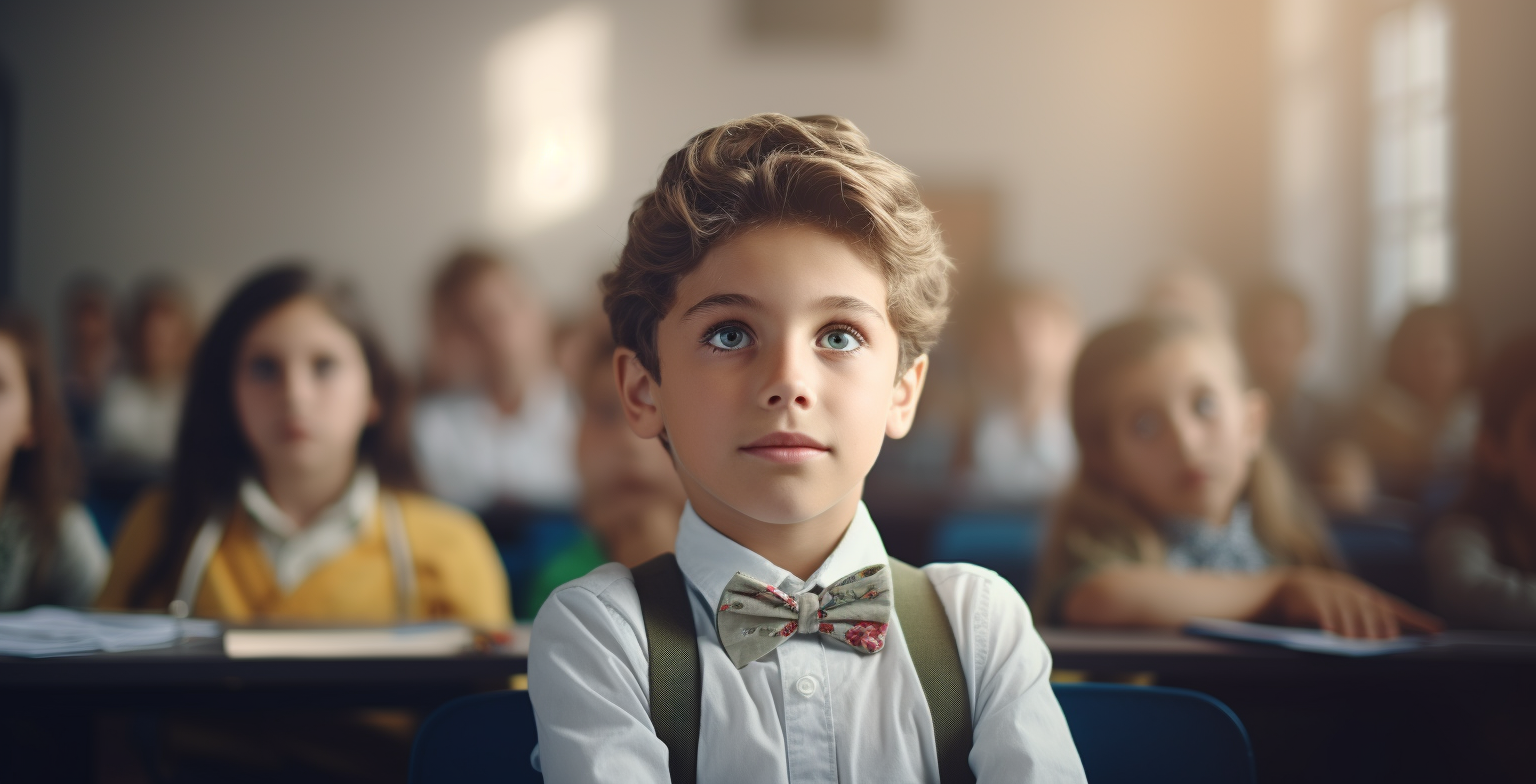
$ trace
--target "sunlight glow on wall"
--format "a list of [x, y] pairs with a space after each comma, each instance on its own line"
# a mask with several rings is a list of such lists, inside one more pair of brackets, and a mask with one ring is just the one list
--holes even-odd
[[1373, 105], [1373, 197], [1375, 302], [1372, 311], [1383, 330], [1411, 303], [1441, 300], [1454, 290], [1454, 228], [1452, 224], [1452, 191], [1450, 69], [1450, 20], [1448, 8], [1435, 0], [1419, 0], [1384, 13], [1376, 22], [1372, 67]]
[[486, 63], [489, 146], [486, 201], [487, 219], [492, 230], [511, 238], [523, 237], [572, 216], [588, 206], [602, 193], [609, 173], [610, 142], [609, 87], [612, 30], [609, 13], [591, 5], [570, 6], [516, 30], [497, 43]]

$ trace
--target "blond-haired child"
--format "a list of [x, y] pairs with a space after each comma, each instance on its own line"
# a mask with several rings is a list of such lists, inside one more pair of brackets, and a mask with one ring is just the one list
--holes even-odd
[[1223, 330], [1177, 316], [1142, 316], [1113, 326], [1092, 337], [1077, 361], [1072, 380], [1072, 418], [1081, 456], [1080, 474], [1054, 513], [1035, 593], [1035, 608], [1055, 622], [1092, 626], [1177, 626], [1200, 616], [1315, 626], [1347, 636], [1394, 638], [1402, 629], [1435, 630], [1437, 620], [1339, 571], [1327, 535], [1313, 509], [1265, 443], [1266, 409], [1264, 395], [1248, 387], [1235, 347]]
[[617, 268], [603, 281], [616, 343], [615, 374], [628, 423], [638, 435], [667, 443], [689, 501], [680, 521], [675, 562], [667, 556], [631, 570], [612, 563], [558, 589], [542, 607], [533, 632], [529, 674], [546, 778], [561, 782], [631, 781], [1084, 781], [1082, 767], [1048, 681], [1051, 660], [1018, 593], [994, 574], [968, 565], [938, 565], [919, 571], [889, 558], [860, 494], [884, 439], [906, 434], [922, 390], [929, 351], [946, 316], [948, 263], [935, 224], [906, 171], [870, 150], [865, 135], [843, 118], [764, 114], [705, 130], [672, 157], [630, 218], [629, 237]]

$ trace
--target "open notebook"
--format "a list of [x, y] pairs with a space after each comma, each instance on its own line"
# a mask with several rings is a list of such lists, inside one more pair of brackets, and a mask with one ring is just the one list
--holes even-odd
[[1435, 644], [1433, 638], [1421, 635], [1406, 635], [1392, 640], [1371, 640], [1347, 638], [1316, 629], [1275, 626], [1237, 621], [1205, 618], [1196, 618], [1184, 627], [1187, 633], [1208, 637], [1269, 644], [1293, 650], [1351, 657], [1378, 656], [1422, 649]]
[[214, 621], [198, 619], [178, 619], [167, 615], [93, 612], [52, 606], [42, 606], [23, 611], [0, 613], [0, 655], [38, 658], [96, 653], [137, 651], [168, 647], [184, 639], [218, 637], [219, 625]]

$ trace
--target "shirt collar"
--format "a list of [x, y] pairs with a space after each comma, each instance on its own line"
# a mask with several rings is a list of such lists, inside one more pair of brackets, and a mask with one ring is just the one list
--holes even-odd
[[[356, 470], [346, 490], [333, 504], [320, 512], [308, 527], [312, 530], [322, 526], [339, 525], [354, 529], [359, 528], [371, 516], [379, 487], [376, 473], [370, 466], [360, 465]], [[248, 476], [242, 482], [239, 492], [241, 503], [247, 513], [265, 530], [283, 539], [291, 538], [303, 531], [276, 504], [258, 480]]]
[[1169, 518], [1162, 528], [1165, 539], [1176, 541], [1187, 539], [1198, 535], [1215, 533], [1222, 537], [1232, 537], [1241, 535], [1252, 530], [1252, 508], [1246, 500], [1239, 500], [1234, 505], [1225, 526], [1219, 526], [1197, 518]]
[[882, 540], [865, 505], [861, 500], [849, 527], [835, 549], [818, 569], [803, 583], [789, 571], [774, 564], [764, 557], [730, 539], [706, 523], [688, 503], [681, 516], [675, 550], [679, 566], [692, 585], [702, 593], [707, 603], [712, 602], [722, 594], [728, 582], [738, 571], [757, 579], [796, 592], [818, 585], [825, 586], [865, 567], [889, 562]]

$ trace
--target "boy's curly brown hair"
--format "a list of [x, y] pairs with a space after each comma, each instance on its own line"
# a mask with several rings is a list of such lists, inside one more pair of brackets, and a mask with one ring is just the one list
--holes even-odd
[[641, 198], [629, 219], [628, 237], [616, 268], [601, 279], [605, 307], [616, 344], [635, 351], [641, 364], [659, 384], [661, 379], [656, 343], [657, 326], [673, 306], [678, 281], [695, 269], [711, 248], [755, 227], [786, 223], [816, 226], [845, 238], [880, 270], [887, 284], [888, 315], [900, 341], [899, 375], [934, 346], [948, 313], [950, 263], [932, 212], [922, 203], [910, 172], [870, 149], [867, 137], [849, 120], [824, 114], [797, 118], [767, 112], [728, 123], [697, 134], [666, 162], [655, 189]]

